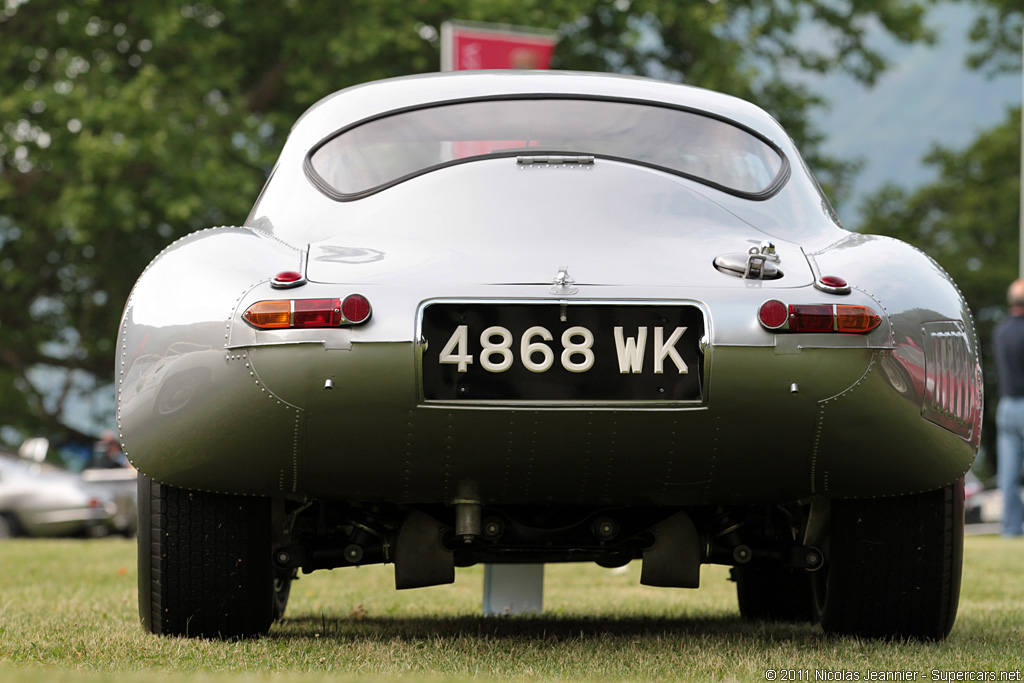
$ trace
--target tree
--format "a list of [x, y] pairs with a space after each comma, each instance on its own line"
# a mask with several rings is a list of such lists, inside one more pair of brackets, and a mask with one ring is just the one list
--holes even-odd
[[936, 260], [957, 282], [976, 316], [982, 338], [990, 339], [993, 322], [998, 320], [1005, 305], [1005, 290], [1016, 276], [1020, 181], [1020, 112], [1019, 108], [1009, 111], [1003, 123], [981, 134], [962, 151], [935, 147], [923, 160], [938, 170], [938, 180], [913, 190], [890, 185], [866, 199], [862, 232], [890, 235], [920, 247]]
[[969, 56], [967, 63], [975, 68], [987, 70], [991, 74], [1019, 71], [1022, 46], [1022, 31], [1024, 31], [1024, 12], [1021, 8], [1019, 0], [971, 0], [981, 8], [981, 13], [970, 31], [970, 37], [979, 47], [979, 51]]
[[295, 117], [319, 98], [345, 86], [373, 79], [435, 70], [438, 64], [437, 27], [450, 18], [558, 28], [563, 37], [555, 57], [556, 67], [653, 75], [725, 91], [760, 103], [788, 127], [828, 183], [838, 191], [854, 167], [819, 153], [820, 134], [808, 124], [809, 111], [823, 103], [786, 73], [846, 71], [870, 83], [886, 65], [868, 43], [867, 27], [873, 24], [906, 43], [930, 38], [922, 20], [928, 0], [787, 0], [489, 0], [356, 0], [312, 6], [295, 0], [62, 0], [3, 0], [0, 20], [0, 218], [0, 423], [23, 434], [65, 435], [76, 432], [67, 408], [74, 396], [111, 395], [112, 362], [121, 306], [144, 265], [174, 238], [210, 225], [242, 223]]

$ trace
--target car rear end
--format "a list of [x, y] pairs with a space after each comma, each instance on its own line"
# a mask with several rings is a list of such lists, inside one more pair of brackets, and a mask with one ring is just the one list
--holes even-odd
[[[766, 115], [730, 98], [670, 87], [612, 78], [606, 92], [572, 76], [502, 78], [483, 75], [400, 81], [325, 101], [301, 120], [245, 227], [198, 232], [169, 247], [138, 282], [125, 313], [118, 415], [127, 454], [140, 471], [140, 605], [143, 622], [153, 632], [240, 635], [262, 632], [281, 611], [295, 572], [393, 562], [398, 589], [452, 582], [456, 565], [590, 560], [611, 568], [641, 558], [646, 585], [697, 587], [704, 562], [733, 565], [745, 617], [822, 619], [829, 631], [944, 637], [953, 621], [958, 584], [957, 483], [976, 453], [981, 398], [976, 341], [963, 298], [927, 257], [901, 244], [844, 232], [782, 130]], [[161, 579], [213, 544], [210, 567], [187, 568], [239, 608], [221, 617], [194, 594]], [[920, 625], [882, 619], [849, 620], [856, 603], [900, 604], [900, 612], [918, 613], [905, 594], [940, 608]], [[925, 592], [879, 593], [873, 588], [894, 560], [929, 567]], [[165, 615], [162, 600], [181, 599], [190, 607]], [[389, 92], [418, 93], [388, 110]], [[880, 554], [854, 552], [866, 543], [885, 550]], [[922, 530], [914, 543], [900, 529]]]

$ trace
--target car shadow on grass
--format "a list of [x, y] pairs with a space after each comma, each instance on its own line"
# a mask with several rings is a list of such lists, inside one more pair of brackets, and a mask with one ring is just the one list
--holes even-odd
[[599, 617], [542, 615], [430, 617], [375, 617], [355, 615], [350, 617], [304, 616], [284, 619], [273, 628], [268, 637], [286, 639], [334, 639], [340, 641], [363, 640], [397, 640], [401, 641], [479, 639], [485, 640], [504, 639], [530, 641], [628, 640], [637, 638], [698, 637], [748, 638], [755, 640], [818, 642], [824, 637], [820, 629], [811, 624], [749, 621], [734, 615], [680, 618], [654, 617]]

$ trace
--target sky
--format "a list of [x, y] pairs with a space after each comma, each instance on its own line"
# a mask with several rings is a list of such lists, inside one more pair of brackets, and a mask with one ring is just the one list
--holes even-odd
[[865, 195], [890, 181], [912, 189], [935, 177], [935, 173], [921, 163], [921, 159], [935, 143], [956, 149], [964, 147], [981, 131], [1004, 120], [1007, 109], [1021, 103], [1022, 82], [1020, 73], [992, 78], [966, 67], [965, 58], [972, 50], [967, 34], [975, 13], [972, 6], [942, 4], [937, 7], [929, 22], [941, 35], [936, 45], [907, 47], [878, 41], [893, 64], [872, 88], [867, 88], [846, 77], [832, 76], [817, 79], [812, 86], [832, 102], [831, 110], [816, 117], [816, 122], [829, 138], [823, 151], [842, 158], [862, 158], [865, 165], [855, 185], [854, 197], [838, 209], [846, 227], [856, 228], [859, 218], [856, 208]]

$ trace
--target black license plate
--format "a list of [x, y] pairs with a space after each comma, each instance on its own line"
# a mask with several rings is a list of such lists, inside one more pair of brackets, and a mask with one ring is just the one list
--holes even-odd
[[698, 402], [702, 400], [704, 366], [701, 340], [704, 336], [704, 316], [698, 307], [685, 304], [657, 304], [645, 305], [534, 303], [436, 303], [424, 307], [421, 336], [427, 342], [422, 358], [422, 393], [427, 401], [574, 402]]

